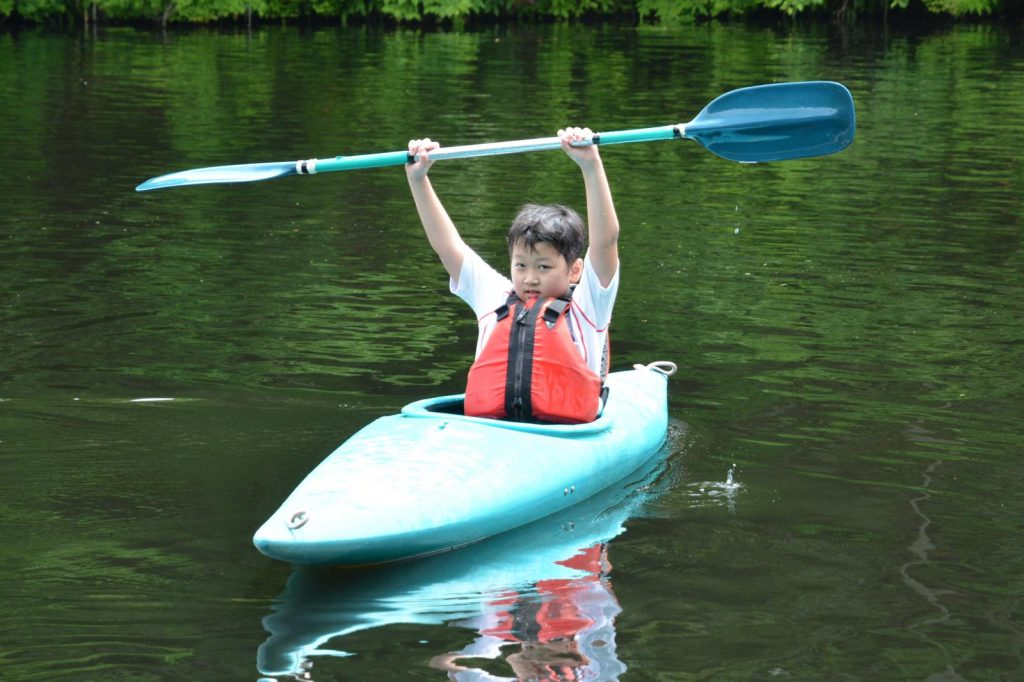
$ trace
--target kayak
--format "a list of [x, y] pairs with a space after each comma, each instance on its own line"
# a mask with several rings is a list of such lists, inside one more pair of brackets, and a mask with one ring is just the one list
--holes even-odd
[[608, 396], [600, 417], [591, 423], [570, 425], [521, 423], [461, 415], [463, 395], [428, 398], [406, 405], [399, 414], [379, 418], [353, 435], [317, 466], [254, 535], [255, 548], [269, 557], [298, 565], [357, 565], [390, 562], [448, 551], [517, 528], [586, 500], [637, 470], [659, 450], [667, 435], [667, 378], [676, 368], [670, 363], [654, 363], [607, 375]]
[[535, 521], [587, 499], [635, 471], [658, 451], [667, 434], [667, 376], [675, 370], [671, 363], [654, 363], [607, 375], [608, 396], [602, 413], [594, 422], [572, 425], [536, 424], [470, 417], [461, 414], [462, 394], [411, 402], [399, 414], [382, 417], [361, 429], [326, 458], [298, 486], [252, 538], [257, 549], [269, 557], [299, 565], [380, 563], [428, 555], [464, 546]]

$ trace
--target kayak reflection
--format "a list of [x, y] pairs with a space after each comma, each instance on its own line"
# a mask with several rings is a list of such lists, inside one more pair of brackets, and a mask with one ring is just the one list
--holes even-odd
[[[627, 668], [616, 656], [614, 620], [621, 610], [608, 580], [607, 542], [624, 531], [623, 523], [662, 487], [666, 456], [680, 440], [672, 428], [665, 446], [637, 472], [584, 502], [526, 526], [462, 549], [418, 560], [358, 569], [333, 570], [296, 568], [263, 624], [270, 637], [258, 648], [257, 665], [263, 676], [308, 675], [315, 657], [349, 655], [326, 646], [355, 632], [394, 624], [447, 624], [476, 631], [475, 640], [459, 651], [437, 653], [430, 665], [446, 671], [452, 680], [561, 679], [615, 679]], [[466, 659], [501, 658], [514, 677], [504, 677], [470, 667]]]
[[[450, 679], [459, 681], [616, 679], [626, 668], [616, 655], [614, 621], [621, 610], [607, 577], [611, 567], [607, 557], [607, 543], [598, 542], [580, 551], [572, 558], [554, 563], [583, 572], [583, 577], [539, 580], [529, 593], [509, 592], [487, 603], [479, 616], [452, 625], [473, 628], [479, 634], [473, 642], [459, 651], [437, 656], [431, 662], [431, 666], [448, 672]], [[480, 668], [471, 667], [464, 659], [503, 658], [515, 676], [511, 677], [497, 675]]]

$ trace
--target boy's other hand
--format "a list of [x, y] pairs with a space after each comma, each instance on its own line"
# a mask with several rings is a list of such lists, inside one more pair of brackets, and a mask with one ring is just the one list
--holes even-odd
[[420, 139], [409, 140], [408, 147], [409, 154], [414, 157], [418, 157], [417, 160], [406, 164], [406, 171], [407, 175], [410, 180], [417, 180], [425, 178], [434, 161], [429, 156], [429, 152], [440, 148], [440, 144], [428, 138]]
[[590, 128], [568, 127], [557, 131], [563, 150], [582, 168], [587, 168], [599, 159], [598, 145], [572, 146], [572, 142], [589, 141], [593, 138], [593, 133]]

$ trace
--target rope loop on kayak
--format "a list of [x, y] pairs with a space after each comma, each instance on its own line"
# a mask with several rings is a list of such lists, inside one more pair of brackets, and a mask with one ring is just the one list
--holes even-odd
[[308, 514], [304, 511], [298, 511], [290, 519], [287, 525], [290, 530], [295, 530], [302, 527], [309, 519]]
[[671, 361], [655, 361], [646, 365], [646, 366], [638, 364], [634, 365], [634, 369], [646, 369], [658, 372], [667, 377], [676, 373], [677, 369], [677, 365]]

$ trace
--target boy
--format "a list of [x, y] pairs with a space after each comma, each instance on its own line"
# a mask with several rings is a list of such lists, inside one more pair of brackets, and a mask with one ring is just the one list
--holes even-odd
[[524, 205], [510, 227], [508, 239], [511, 264], [511, 279], [499, 274], [464, 243], [429, 182], [430, 152], [441, 146], [429, 139], [409, 141], [409, 152], [420, 159], [405, 166], [409, 185], [428, 240], [449, 274], [451, 291], [471, 305], [480, 323], [476, 359], [467, 384], [465, 414], [528, 421], [572, 423], [591, 421], [598, 415], [602, 379], [607, 371], [608, 328], [618, 286], [618, 221], [597, 145], [574, 147], [571, 143], [591, 139], [590, 129], [568, 128], [557, 131], [564, 151], [581, 169], [586, 189], [589, 248], [586, 253], [583, 220], [567, 207]]

